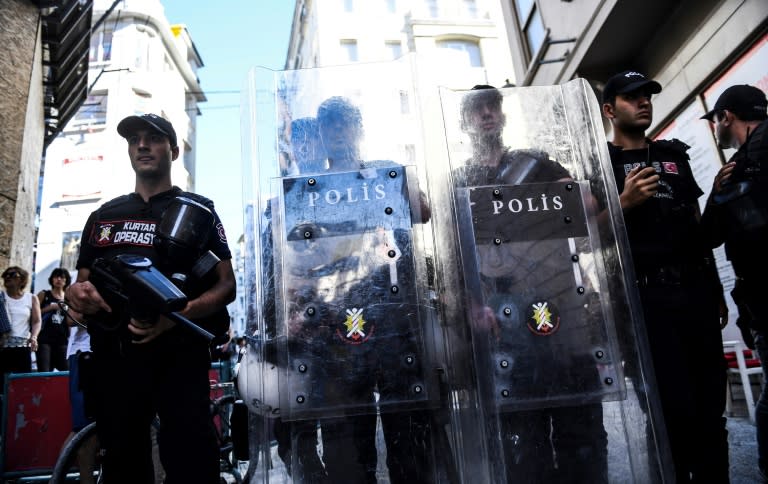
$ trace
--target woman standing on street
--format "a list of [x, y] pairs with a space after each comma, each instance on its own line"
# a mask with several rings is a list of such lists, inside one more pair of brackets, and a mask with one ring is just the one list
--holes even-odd
[[59, 306], [59, 302], [64, 300], [66, 288], [71, 284], [71, 276], [65, 268], [55, 268], [48, 279], [51, 289], [42, 291], [36, 295], [40, 304], [42, 320], [42, 326], [38, 337], [37, 364], [38, 371], [43, 372], [56, 370], [63, 371], [68, 370], [67, 353], [69, 327], [66, 323], [66, 316], [64, 312]]
[[29, 280], [29, 273], [23, 269], [12, 265], [3, 272], [2, 278], [5, 289], [0, 292], [0, 304], [7, 313], [11, 324], [11, 333], [0, 353], [0, 370], [3, 374], [8, 373], [22, 373], [31, 371], [31, 351], [37, 351], [38, 347], [37, 339], [41, 326], [41, 317], [39, 301], [32, 293], [23, 291]]

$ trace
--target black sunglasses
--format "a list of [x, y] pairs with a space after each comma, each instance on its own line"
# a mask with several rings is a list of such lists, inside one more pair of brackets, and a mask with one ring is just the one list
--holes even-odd
[[8, 272], [4, 274], [1, 276], [5, 279], [10, 278], [15, 278], [20, 277], [20, 274], [17, 272]]

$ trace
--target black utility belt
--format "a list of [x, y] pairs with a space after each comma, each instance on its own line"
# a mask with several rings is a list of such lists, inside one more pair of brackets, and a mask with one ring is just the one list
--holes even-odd
[[670, 264], [648, 267], [640, 267], [636, 268], [637, 278], [637, 282], [640, 287], [676, 287], [692, 285], [699, 285], [703, 283], [705, 275], [709, 269], [709, 265], [708, 261], [703, 261], [699, 263]]

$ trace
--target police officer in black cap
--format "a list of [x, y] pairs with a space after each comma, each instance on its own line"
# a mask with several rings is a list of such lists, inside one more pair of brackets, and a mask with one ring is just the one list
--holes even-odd
[[694, 180], [687, 152], [688, 146], [677, 140], [650, 140], [644, 135], [652, 122], [653, 107], [651, 97], [661, 91], [661, 84], [635, 71], [624, 71], [610, 78], [604, 87], [602, 110], [613, 126], [613, 141], [608, 144], [633, 258], [665, 422], [678, 482], [728, 482], [728, 445], [724, 419], [726, 375], [720, 330], [727, 322], [727, 313], [711, 250], [706, 244], [700, 224], [698, 197], [703, 193]]
[[171, 164], [180, 156], [176, 133], [171, 123], [154, 113], [127, 117], [118, 124], [117, 131], [127, 142], [128, 153], [135, 176], [135, 191], [107, 202], [91, 214], [84, 228], [77, 266], [77, 282], [67, 289], [67, 299], [71, 307], [85, 315], [91, 340], [94, 363], [89, 387], [86, 391], [87, 404], [93, 405], [102, 452], [103, 478], [106, 483], [145, 484], [154, 483], [150, 428], [154, 415], [160, 416], [160, 456], [168, 483], [219, 483], [219, 448], [210, 412], [208, 369], [211, 363], [208, 341], [163, 316], [138, 319], [132, 317], [128, 308], [111, 307], [90, 280], [94, 260], [128, 254], [149, 258], [157, 267], [161, 258], [154, 244], [156, 230], [166, 209], [176, 197], [183, 196], [207, 207], [214, 215], [209, 232], [199, 234], [207, 240], [204, 249], [212, 251], [220, 260], [211, 271], [211, 279], [204, 281], [200, 294], [192, 295], [180, 313], [214, 334], [226, 333], [230, 318], [217, 316], [235, 296], [235, 280], [224, 230], [210, 200], [171, 185]]
[[[738, 149], [716, 175], [711, 194], [704, 212], [702, 223], [710, 236], [713, 248], [724, 243], [727, 257], [732, 263], [737, 279], [732, 295], [739, 311], [738, 324], [748, 344], [753, 343], [759, 354], [764, 373], [768, 376], [768, 306], [765, 301], [763, 280], [768, 272], [768, 258], [765, 253], [768, 246], [768, 104], [764, 91], [749, 85], [734, 85], [725, 90], [717, 100], [713, 109], [701, 117], [712, 123], [720, 147]], [[768, 481], [768, 391], [764, 387], [755, 410], [760, 472]]]

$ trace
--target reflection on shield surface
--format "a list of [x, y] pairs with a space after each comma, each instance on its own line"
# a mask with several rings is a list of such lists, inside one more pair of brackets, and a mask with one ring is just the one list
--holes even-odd
[[427, 63], [407, 56], [395, 62], [288, 71], [253, 70], [244, 91], [244, 185], [247, 198], [244, 249], [249, 313], [247, 375], [242, 397], [250, 407], [251, 464], [258, 482], [622, 482], [662, 482], [670, 473], [654, 385], [617, 196], [595, 100], [588, 85], [579, 79], [560, 86], [473, 90], [438, 89]]
[[459, 191], [457, 208], [461, 225], [472, 226], [474, 238], [466, 237], [467, 243], [462, 249], [477, 265], [477, 272], [465, 274], [468, 290], [476, 293], [495, 316], [496, 333], [489, 343], [488, 374], [493, 380], [493, 395], [499, 407], [517, 409], [528, 407], [561, 405], [623, 397], [624, 385], [620, 367], [616, 365], [603, 311], [599, 283], [589, 272], [597, 240], [591, 241], [583, 199], [589, 188], [573, 181], [465, 188]]
[[[280, 273], [284, 292], [278, 292], [278, 297], [285, 309], [285, 344], [286, 386], [282, 407], [284, 418], [291, 420], [310, 416], [331, 416], [348, 413], [387, 411], [392, 407], [405, 408], [430, 399], [423, 358], [425, 354], [413, 261], [412, 224], [406, 170], [400, 165], [393, 164], [350, 172], [283, 179], [281, 224], [276, 228], [283, 251]], [[377, 403], [372, 401], [374, 387], [380, 396]]]

